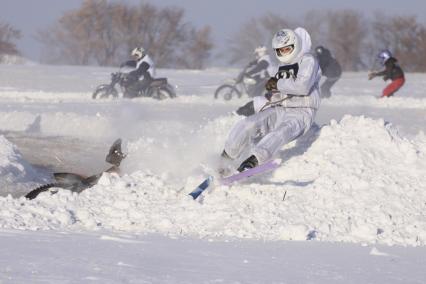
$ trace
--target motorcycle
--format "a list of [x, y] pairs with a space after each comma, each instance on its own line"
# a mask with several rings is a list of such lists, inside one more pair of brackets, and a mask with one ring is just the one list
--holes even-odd
[[221, 98], [225, 100], [230, 100], [234, 97], [240, 98], [243, 94], [247, 94], [250, 98], [260, 94], [256, 93], [258, 84], [265, 84], [267, 80], [263, 80], [260, 82], [258, 82], [254, 79], [246, 74], [246, 69], [245, 67], [239, 75], [238, 75], [236, 79], [229, 80], [222, 85], [217, 88], [214, 94], [214, 98], [217, 99]]
[[116, 87], [117, 83], [120, 87], [121, 92], [125, 98], [142, 97], [151, 97], [155, 99], [161, 100], [169, 98], [175, 98], [176, 94], [173, 86], [168, 83], [167, 78], [156, 78], [152, 79], [146, 87], [138, 89], [136, 95], [130, 95], [129, 90], [130, 85], [130, 81], [127, 73], [115, 72], [111, 74], [111, 82], [108, 84], [102, 84], [97, 87], [93, 93], [92, 96], [93, 99], [118, 98], [119, 94]]

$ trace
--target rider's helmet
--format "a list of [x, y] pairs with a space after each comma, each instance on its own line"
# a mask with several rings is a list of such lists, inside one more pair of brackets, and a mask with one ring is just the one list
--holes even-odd
[[320, 45], [321, 46], [317, 46], [315, 49], [315, 54], [318, 56], [322, 55], [325, 51], [325, 48], [324, 47]]
[[265, 55], [266, 55], [267, 51], [267, 48], [264, 46], [260, 46], [256, 48], [255, 48], [254, 52], [256, 59], [258, 59]]
[[314, 50], [315, 54], [317, 58], [321, 58], [326, 60], [332, 57], [332, 56], [329, 50], [323, 46], [319, 45], [321, 46], [317, 46]]
[[274, 36], [272, 40], [272, 47], [275, 51], [276, 56], [279, 61], [286, 64], [292, 64], [294, 59], [296, 58], [299, 53], [301, 49], [301, 41], [294, 31], [289, 29], [282, 29], [277, 32]]
[[144, 48], [142, 47], [137, 47], [132, 50], [131, 55], [133, 57], [137, 60], [138, 60], [142, 59], [145, 55], [146, 53]]
[[378, 59], [383, 66], [387, 60], [391, 57], [392, 57], [392, 53], [389, 50], [385, 49], [383, 50], [381, 50], [378, 55]]

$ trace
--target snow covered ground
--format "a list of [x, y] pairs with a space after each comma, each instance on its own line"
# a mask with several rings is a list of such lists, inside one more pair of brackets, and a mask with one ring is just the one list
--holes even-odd
[[81, 233], [59, 232], [54, 231], [33, 233], [3, 230], [0, 234], [0, 278], [1, 283], [289, 283], [293, 284], [310, 283], [424, 283], [425, 275], [425, 249], [410, 247], [364, 246], [353, 244], [314, 242], [269, 242], [245, 240], [236, 240], [225, 242], [183, 238], [171, 239], [156, 235], [141, 236], [107, 232], [94, 233], [88, 232]]
[[[212, 99], [214, 90], [225, 79], [234, 77], [239, 70], [213, 69], [203, 71], [159, 70], [159, 75], [168, 77], [171, 83], [177, 85], [178, 99], [163, 101], [147, 99], [93, 101], [90, 93], [99, 83], [108, 83], [110, 68], [25, 65], [0, 66], [0, 263], [0, 283], [48, 282], [55, 283], [99, 282], [104, 283], [414, 283], [425, 283], [426, 221], [426, 123], [426, 74], [408, 74], [406, 86], [394, 98], [377, 100], [385, 82], [379, 80], [367, 81], [365, 73], [346, 73], [335, 87], [333, 97], [323, 100], [314, 128], [301, 139], [286, 146], [280, 154], [285, 163], [274, 172], [230, 187], [214, 186], [195, 202], [188, 194], [214, 166], [229, 130], [240, 118], [230, 113], [249, 99], [243, 98], [225, 102]], [[123, 139], [128, 156], [122, 165], [123, 175], [105, 174], [97, 185], [79, 195], [60, 190], [56, 195], [45, 193], [30, 202], [21, 196], [39, 184], [51, 181], [51, 171], [74, 172], [87, 175], [99, 172], [107, 167], [104, 159], [110, 145], [118, 136]]]

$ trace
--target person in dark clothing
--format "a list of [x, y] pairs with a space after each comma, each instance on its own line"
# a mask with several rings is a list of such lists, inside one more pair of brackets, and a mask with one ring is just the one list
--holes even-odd
[[257, 47], [254, 51], [255, 56], [255, 60], [252, 61], [247, 65], [246, 70], [246, 75], [256, 80], [257, 81], [266, 77], [269, 78], [270, 76], [268, 69], [271, 65], [271, 61], [269, 56], [267, 53], [267, 48], [263, 46], [259, 47]]
[[320, 67], [322, 72], [322, 75], [326, 77], [326, 80], [322, 83], [321, 87], [321, 98], [327, 98], [331, 96], [331, 88], [340, 78], [342, 73], [342, 69], [340, 65], [336, 59], [332, 56], [330, 51], [326, 48], [322, 46], [317, 46], [315, 49], [315, 54], [319, 62]]
[[[272, 65], [270, 57], [267, 53], [267, 48], [263, 46], [255, 48], [254, 53], [256, 58], [252, 61], [246, 66], [244, 75], [251, 78], [255, 80], [255, 84], [252, 88], [251, 97], [263, 95], [266, 91], [265, 86], [266, 83], [273, 74], [274, 66]], [[247, 116], [254, 114], [254, 108], [253, 101], [251, 101], [236, 110], [236, 114], [240, 115]]]
[[369, 72], [368, 79], [370, 80], [378, 76], [383, 76], [383, 80], [386, 81], [390, 79], [392, 82], [387, 86], [385, 88], [382, 93], [382, 97], [388, 97], [393, 96], [395, 92], [399, 90], [405, 83], [405, 78], [404, 73], [401, 67], [397, 63], [397, 59], [393, 56], [389, 50], [382, 50], [378, 55], [379, 62], [386, 68], [381, 71], [377, 71]]
[[127, 74], [127, 83], [126, 92], [125, 96], [130, 98], [138, 96], [138, 93], [143, 90], [150, 84], [153, 79], [155, 75], [155, 67], [152, 60], [146, 53], [144, 47], [138, 47], [132, 50], [131, 55], [134, 59], [127, 61], [120, 65], [120, 67], [129, 67], [135, 69]]

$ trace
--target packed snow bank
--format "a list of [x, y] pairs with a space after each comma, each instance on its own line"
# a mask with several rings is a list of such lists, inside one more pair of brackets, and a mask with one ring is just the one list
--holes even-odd
[[3, 195], [10, 193], [15, 196], [18, 195], [22, 195], [24, 191], [28, 189], [28, 187], [35, 186], [39, 182], [43, 182], [43, 174], [32, 167], [28, 162], [24, 160], [21, 154], [13, 144], [7, 140], [4, 136], [0, 135], [0, 193]]
[[[297, 142], [287, 146], [280, 154], [285, 161], [282, 166], [272, 174], [230, 187], [218, 186], [206, 192], [199, 201], [193, 201], [188, 194], [202, 179], [203, 175], [195, 174], [186, 179], [185, 185], [170, 182], [166, 175], [156, 175], [148, 170], [139, 170], [121, 177], [111, 174], [105, 174], [97, 185], [79, 195], [60, 190], [55, 196], [45, 192], [33, 201], [8, 197], [0, 198], [0, 227], [19, 229], [77, 229], [90, 230], [107, 229], [146, 233], [153, 232], [171, 235], [228, 238], [247, 238], [271, 240], [310, 240], [360, 242], [409, 245], [426, 245], [425, 191], [426, 143], [424, 135], [410, 141], [398, 135], [392, 126], [383, 121], [360, 117], [347, 116], [339, 122], [334, 121], [320, 129], [315, 129]], [[215, 126], [220, 133], [228, 127], [226, 121], [236, 118], [222, 118], [196, 133], [194, 137], [213, 131]], [[147, 152], [153, 146], [146, 144]]]

